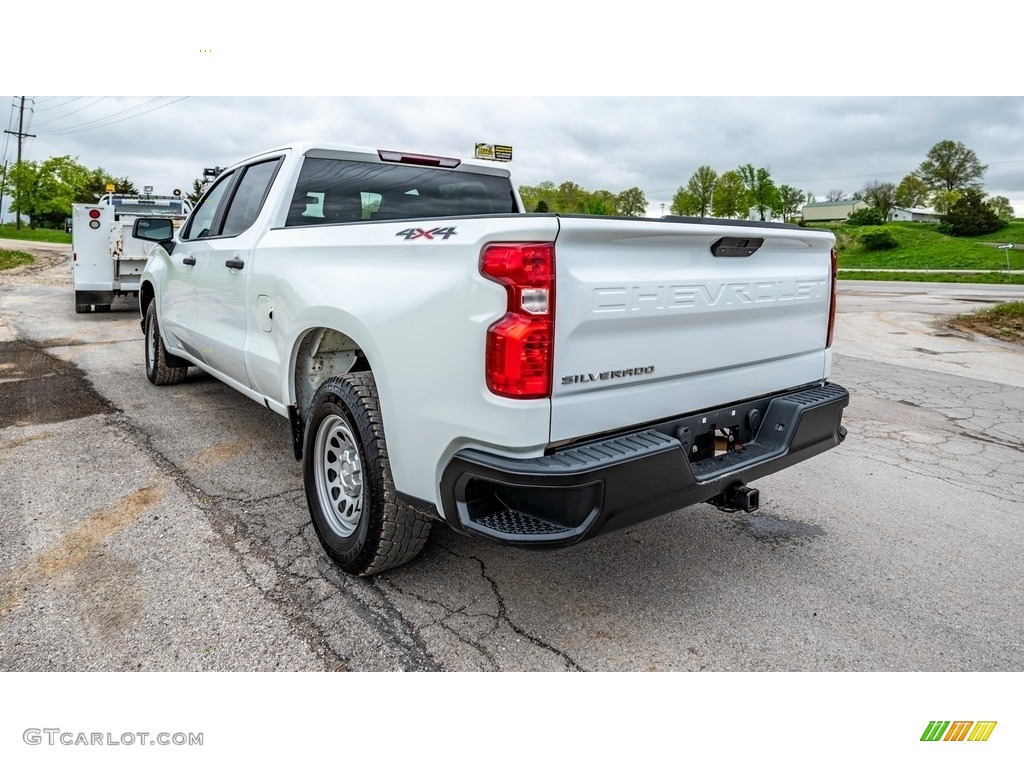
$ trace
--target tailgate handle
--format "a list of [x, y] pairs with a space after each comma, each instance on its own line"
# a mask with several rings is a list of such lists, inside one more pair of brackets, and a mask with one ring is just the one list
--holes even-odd
[[244, 266], [244, 261], [237, 259], [230, 259], [225, 262], [225, 266], [232, 269], [242, 269]]
[[718, 257], [748, 257], [755, 253], [764, 243], [764, 238], [751, 238], [723, 237], [711, 244], [710, 249], [713, 256]]

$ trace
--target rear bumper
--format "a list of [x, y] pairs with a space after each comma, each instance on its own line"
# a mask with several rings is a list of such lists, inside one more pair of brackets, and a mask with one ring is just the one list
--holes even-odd
[[85, 288], [78, 288], [76, 285], [75, 298], [75, 304], [103, 305], [111, 304], [114, 297], [114, 292], [107, 282], [105, 289]]
[[[839, 445], [847, 434], [841, 424], [843, 409], [849, 404], [849, 393], [837, 384], [829, 383], [682, 417], [598, 441], [568, 447], [534, 459], [510, 459], [475, 450], [459, 451], [443, 472], [440, 493], [446, 520], [459, 531], [507, 544], [526, 546], [566, 546], [714, 498], [734, 487], [778, 471]], [[715, 455], [713, 435], [716, 429], [727, 430], [742, 448]]]

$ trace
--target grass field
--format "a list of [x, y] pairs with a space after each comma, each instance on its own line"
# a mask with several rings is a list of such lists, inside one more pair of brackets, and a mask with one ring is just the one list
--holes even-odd
[[[942, 270], [1007, 270], [1007, 252], [994, 247], [999, 244], [1011, 243], [1024, 244], [1024, 221], [1016, 221], [991, 235], [969, 238], [959, 238], [939, 233], [935, 224], [904, 222], [892, 222], [880, 227], [852, 227], [845, 224], [829, 227], [837, 236], [840, 269], [919, 269]], [[882, 251], [868, 251], [856, 239], [862, 232], [883, 229], [891, 233], [898, 243], [898, 248]], [[1010, 269], [1024, 270], [1024, 248], [1009, 251]], [[893, 276], [884, 279], [913, 279], [917, 278]], [[982, 282], [991, 282], [999, 280], [989, 279]]]
[[58, 243], [65, 243], [70, 244], [72, 240], [72, 235], [63, 230], [43, 229], [31, 229], [24, 224], [20, 230], [16, 230], [14, 223], [7, 223], [0, 226], [0, 238], [13, 239], [37, 242]]
[[34, 258], [29, 254], [19, 251], [0, 249], [0, 270], [9, 269], [26, 264], [30, 264], [34, 262]]

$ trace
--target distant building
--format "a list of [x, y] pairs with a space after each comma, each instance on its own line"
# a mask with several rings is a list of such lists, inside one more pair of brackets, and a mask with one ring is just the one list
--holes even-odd
[[939, 222], [940, 218], [939, 214], [931, 209], [912, 209], [895, 207], [889, 212], [887, 220], [891, 221]]
[[802, 211], [802, 218], [804, 222], [814, 222], [841, 221], [846, 219], [855, 211], [869, 206], [862, 200], [843, 200], [830, 202], [819, 202], [806, 204]]

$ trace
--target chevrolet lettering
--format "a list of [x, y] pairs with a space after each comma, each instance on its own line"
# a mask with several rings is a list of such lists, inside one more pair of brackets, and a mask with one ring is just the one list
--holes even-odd
[[291, 453], [301, 463], [307, 509], [325, 553], [347, 572], [365, 576], [403, 565], [421, 552], [435, 524], [499, 545], [546, 548], [576, 545], [705, 502], [726, 510], [757, 510], [756, 480], [837, 447], [847, 435], [841, 421], [849, 393], [831, 379], [836, 271], [833, 233], [790, 225], [725, 220], [526, 213], [507, 166], [462, 158], [328, 143], [295, 142], [247, 157], [222, 171], [179, 228], [167, 215], [138, 218], [131, 234], [147, 248], [137, 287], [145, 352], [140, 361], [151, 384], [190, 387], [190, 396], [166, 399], [168, 409], [188, 407], [191, 396], [202, 397], [207, 373], [288, 421]]
[[753, 283], [722, 283], [691, 285], [641, 285], [595, 288], [593, 292], [593, 311], [597, 313], [605, 312], [670, 310], [740, 304], [762, 304], [775, 302], [828, 299], [828, 287], [825, 281], [819, 279], [751, 282]]

